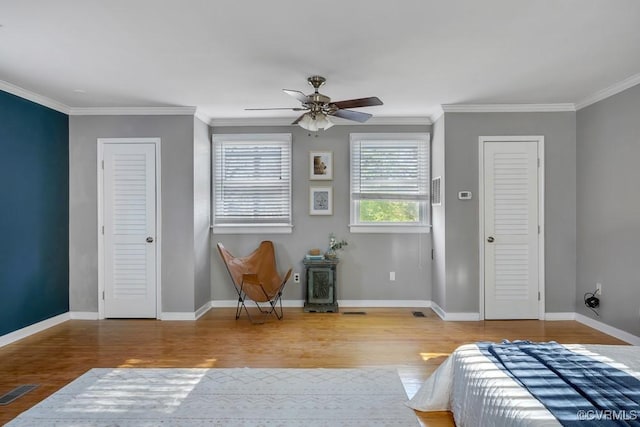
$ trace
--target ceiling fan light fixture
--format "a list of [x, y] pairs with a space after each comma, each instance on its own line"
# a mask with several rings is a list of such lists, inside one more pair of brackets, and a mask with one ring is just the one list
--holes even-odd
[[315, 132], [319, 130], [324, 130], [328, 129], [334, 125], [329, 119], [327, 115], [323, 113], [317, 113], [313, 114], [309, 112], [307, 112], [298, 123], [298, 125], [306, 130], [310, 131]]
[[306, 95], [302, 92], [296, 90], [286, 89], [282, 89], [285, 93], [301, 102], [301, 107], [286, 108], [250, 108], [245, 110], [282, 110], [307, 111], [292, 122], [292, 125], [298, 125], [304, 129], [313, 132], [329, 129], [334, 125], [329, 118], [329, 116], [335, 116], [344, 119], [362, 123], [366, 122], [372, 115], [368, 113], [357, 112], [351, 109], [356, 108], [383, 105], [382, 101], [377, 97], [361, 98], [332, 102], [330, 97], [319, 93], [318, 88], [324, 84], [326, 80], [324, 77], [316, 75], [308, 78], [308, 82], [313, 86], [315, 90], [312, 94]]
[[310, 114], [309, 113], [305, 113], [302, 118], [298, 121], [298, 125], [304, 129], [310, 131], [317, 131], [317, 126], [315, 125], [315, 121], [312, 119]]
[[323, 113], [321, 113], [316, 115], [316, 119], [317, 127], [322, 130], [326, 130], [330, 128], [334, 125], [334, 123], [330, 121], [328, 116]]

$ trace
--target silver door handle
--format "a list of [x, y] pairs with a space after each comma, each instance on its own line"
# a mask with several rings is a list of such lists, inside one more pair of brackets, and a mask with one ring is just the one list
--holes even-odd
[[495, 239], [493, 238], [495, 237], [490, 236], [487, 238], [487, 242], [492, 243], [493, 243]]
[[153, 237], [147, 237], [146, 240], [147, 243], [152, 243], [154, 241]]

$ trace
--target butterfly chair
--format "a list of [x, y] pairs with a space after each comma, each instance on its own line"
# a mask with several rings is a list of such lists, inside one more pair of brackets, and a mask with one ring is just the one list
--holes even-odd
[[[269, 241], [263, 241], [256, 250], [246, 257], [235, 257], [220, 243], [216, 244], [220, 254], [226, 266], [238, 295], [238, 301], [236, 311], [236, 320], [240, 317], [243, 308], [252, 323], [264, 323], [266, 316], [273, 313], [280, 321], [283, 316], [282, 303], [281, 299], [283, 289], [292, 272], [291, 267], [282, 279], [278, 273], [273, 243]], [[248, 300], [253, 301], [263, 316], [262, 321], [254, 322], [245, 304]], [[267, 302], [270, 308], [266, 307]]]

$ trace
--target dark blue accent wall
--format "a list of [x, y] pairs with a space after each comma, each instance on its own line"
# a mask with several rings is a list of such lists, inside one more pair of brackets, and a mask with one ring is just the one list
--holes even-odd
[[52, 317], [69, 311], [69, 119], [67, 115], [5, 92], [0, 91], [0, 336]]

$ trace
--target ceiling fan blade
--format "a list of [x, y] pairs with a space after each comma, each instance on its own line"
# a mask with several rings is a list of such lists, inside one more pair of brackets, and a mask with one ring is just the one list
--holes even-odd
[[332, 104], [339, 108], [339, 109], [350, 108], [366, 107], [371, 106], [383, 105], [383, 102], [377, 97], [370, 97], [366, 98], [363, 98], [333, 102]]
[[253, 111], [272, 110], [285, 110], [300, 111], [304, 111], [308, 110], [306, 108], [296, 107], [290, 108], [292, 107], [284, 107], [280, 108], [246, 108], [243, 110], [249, 111]]
[[294, 125], [298, 124], [307, 113], [305, 113], [301, 115], [293, 122], [292, 121], [292, 125]]
[[358, 122], [363, 123], [370, 119], [373, 115], [356, 111], [348, 110], [340, 110], [336, 111], [333, 115], [334, 116]]
[[303, 93], [299, 91], [293, 90], [283, 89], [284, 92], [293, 97], [297, 99], [304, 104], [308, 102], [309, 100], [307, 96]]

